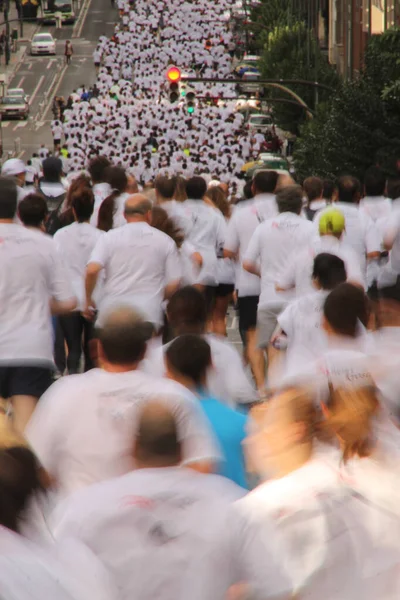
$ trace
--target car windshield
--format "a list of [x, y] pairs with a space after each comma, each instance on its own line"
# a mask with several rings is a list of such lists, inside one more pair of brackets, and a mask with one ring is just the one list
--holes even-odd
[[256, 116], [252, 116], [251, 118], [251, 122], [255, 124], [263, 125], [267, 125], [271, 124], [272, 121], [270, 117], [264, 117]]
[[51, 42], [52, 40], [52, 38], [50, 34], [37, 34], [39, 35], [35, 35], [33, 39], [33, 42]]
[[21, 104], [22, 102], [21, 98], [19, 97], [3, 97], [2, 100], [2, 104], [12, 105], [13, 104]]
[[14, 96], [12, 97], [19, 96], [24, 96], [24, 90], [20, 89], [14, 89], [12, 90], [8, 90], [8, 96]]
[[244, 80], [249, 81], [257, 81], [259, 78], [259, 74], [251, 73], [245, 73], [243, 77]]

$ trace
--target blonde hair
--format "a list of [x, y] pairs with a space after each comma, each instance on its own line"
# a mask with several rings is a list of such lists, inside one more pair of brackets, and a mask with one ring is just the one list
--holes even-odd
[[331, 389], [329, 400], [327, 404], [328, 413], [321, 427], [328, 430], [338, 438], [341, 444], [343, 461], [347, 462], [351, 457], [366, 457], [370, 455], [374, 447], [373, 430], [373, 422], [379, 410], [379, 404], [375, 388], [370, 387], [346, 388]]

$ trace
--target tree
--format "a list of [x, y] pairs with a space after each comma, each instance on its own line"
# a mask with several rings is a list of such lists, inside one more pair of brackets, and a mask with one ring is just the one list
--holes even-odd
[[366, 51], [364, 69], [357, 80], [343, 84], [322, 112], [318, 110], [313, 122], [303, 125], [295, 153], [295, 164], [300, 178], [312, 174], [323, 176], [335, 176], [345, 173], [350, 173], [362, 178], [365, 170], [372, 164], [380, 164], [389, 175], [394, 173], [396, 160], [400, 158], [400, 60], [400, 30], [391, 30], [381, 35], [372, 37]]
[[[261, 73], [264, 78], [277, 79], [301, 79], [314, 82], [316, 81], [329, 87], [335, 89], [339, 86], [339, 78], [335, 70], [328, 62], [327, 58], [323, 55], [315, 38], [302, 22], [298, 22], [291, 26], [277, 27], [269, 34], [265, 44], [265, 49], [261, 56]], [[300, 125], [306, 120], [305, 110], [292, 105], [276, 104], [274, 108], [275, 121], [280, 127], [298, 134]], [[322, 89], [304, 85], [290, 85], [291, 89], [306, 102], [307, 106], [314, 109], [319, 102], [323, 102], [329, 99], [331, 92]], [[282, 96], [282, 91], [269, 90], [268, 94], [272, 97]]]
[[268, 38], [268, 35], [277, 27], [282, 27], [290, 24], [293, 19], [291, 3], [292, 4], [291, 0], [264, 0], [261, 4], [253, 6], [250, 12], [251, 20], [248, 26], [253, 35], [253, 46], [259, 49], [263, 48]]

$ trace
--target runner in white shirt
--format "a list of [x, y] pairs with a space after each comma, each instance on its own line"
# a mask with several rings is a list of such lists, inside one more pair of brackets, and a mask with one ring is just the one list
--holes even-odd
[[[83, 189], [80, 194], [73, 197], [71, 207], [75, 222], [57, 231], [54, 237], [54, 242], [68, 269], [71, 282], [78, 302], [77, 310], [57, 318], [68, 348], [67, 362], [68, 374], [79, 373], [81, 354], [83, 349], [85, 361], [84, 370], [86, 371], [93, 367], [90, 355], [89, 342], [92, 336], [92, 323], [81, 315], [86, 306], [85, 283], [85, 270], [94, 247], [99, 239], [104, 233], [90, 225], [89, 221], [93, 211], [94, 199], [92, 191], [88, 189]], [[99, 291], [95, 289], [94, 296], [98, 297]]]
[[51, 374], [54, 367], [51, 314], [68, 312], [76, 307], [76, 301], [69, 283], [67, 273], [57, 252], [53, 240], [38, 230], [24, 228], [14, 222], [17, 206], [17, 190], [14, 182], [6, 178], [0, 178], [0, 303], [2, 308], [0, 318], [0, 397], [12, 400], [14, 425], [18, 431], [22, 433], [38, 399], [51, 383]]
[[278, 323], [287, 341], [287, 348], [284, 368], [290, 371], [298, 369], [301, 364], [307, 364], [310, 360], [315, 360], [328, 348], [328, 341], [322, 326], [323, 307], [327, 296], [337, 285], [346, 281], [346, 272], [344, 262], [338, 257], [330, 254], [322, 253], [314, 258], [313, 279], [315, 291], [291, 302], [278, 317]]
[[[206, 302], [201, 292], [195, 288], [189, 286], [180, 289], [172, 297], [167, 306], [167, 312], [168, 322], [174, 337], [191, 333], [192, 334], [204, 335], [211, 348], [212, 358], [212, 366], [207, 377], [207, 388], [212, 396], [233, 407], [239, 404], [247, 404], [257, 400], [257, 394], [244, 369], [240, 355], [228, 339], [214, 334], [206, 334], [207, 318]], [[162, 378], [166, 373], [165, 363], [165, 354], [168, 344], [160, 346], [149, 345], [146, 357], [139, 367], [145, 372]]]
[[54, 482], [55, 489], [60, 498], [87, 485], [127, 473], [133, 468], [132, 450], [132, 437], [137, 427], [138, 413], [149, 400], [156, 398], [169, 406], [178, 416], [179, 433], [183, 451], [183, 462], [203, 469], [212, 470], [214, 462], [219, 460], [219, 455], [204, 418], [195, 398], [182, 387], [172, 382], [147, 375], [137, 370], [137, 366], [144, 356], [149, 332], [143, 321], [130, 309], [124, 308], [110, 314], [99, 331], [98, 348], [100, 369], [93, 369], [84, 374], [65, 377], [56, 382], [48, 391], [37, 408], [30, 422], [26, 433], [28, 441]]
[[243, 260], [243, 267], [249, 272], [261, 277], [261, 292], [257, 315], [257, 322], [258, 342], [261, 348], [267, 348], [268, 344], [277, 324], [277, 317], [289, 300], [293, 298], [293, 292], [277, 292], [275, 288], [275, 282], [289, 261], [308, 244], [313, 235], [314, 229], [312, 223], [301, 217], [303, 191], [300, 186], [289, 186], [278, 192], [276, 199], [279, 216], [267, 220], [258, 226], [251, 239]]
[[104, 199], [109, 196], [112, 190], [109, 184], [106, 180], [106, 173], [107, 167], [111, 166], [110, 160], [103, 156], [97, 156], [89, 162], [88, 170], [93, 184], [94, 204], [94, 210], [90, 222], [94, 227], [97, 227], [98, 211]]
[[[118, 587], [120, 600], [139, 597], [145, 600], [174, 600], [183, 597], [183, 583], [192, 564], [195, 569], [198, 561], [214, 547], [226, 525], [227, 508], [234, 501], [243, 496], [243, 490], [227, 480], [215, 475], [204, 475], [180, 466], [183, 449], [180, 442], [179, 427], [170, 409], [154, 401], [145, 407], [138, 418], [136, 440], [131, 445], [136, 470], [121, 477], [93, 486], [74, 495], [59, 509], [53, 521], [56, 539], [77, 538], [99, 557], [114, 577]], [[204, 577], [213, 578], [219, 572], [216, 563]]]
[[163, 323], [162, 305], [164, 298], [168, 298], [178, 287], [181, 276], [181, 266], [176, 245], [170, 237], [151, 226], [151, 210], [152, 206], [147, 197], [141, 194], [135, 194], [126, 201], [124, 216], [128, 224], [108, 232], [100, 238], [94, 249], [89, 261], [86, 274], [86, 317], [95, 305], [92, 295], [102, 269], [105, 275], [102, 297], [99, 303], [99, 323], [107, 312], [115, 305], [127, 304], [136, 308], [158, 329]]
[[[367, 261], [373, 262], [380, 258], [382, 241], [376, 226], [371, 218], [364, 212], [359, 210], [358, 204], [360, 200], [361, 192], [361, 187], [360, 183], [356, 178], [349, 176], [343, 176], [338, 179], [337, 184], [337, 200], [332, 207], [339, 209], [344, 214], [346, 225], [346, 230], [342, 240], [351, 246], [357, 254], [363, 274], [367, 274]], [[319, 219], [324, 212], [324, 209], [315, 215], [314, 221], [318, 230]], [[368, 285], [373, 283], [373, 276], [371, 281], [367, 281]]]
[[343, 240], [346, 223], [344, 215], [341, 211], [335, 208], [330, 208], [323, 212], [319, 220], [319, 237], [296, 255], [287, 265], [276, 281], [276, 289], [282, 291], [294, 288], [297, 297], [303, 296], [313, 292], [312, 276], [313, 262], [318, 253], [327, 253], [336, 255], [344, 261], [348, 280], [365, 288], [365, 276], [362, 272], [359, 257], [351, 246]]
[[229, 223], [227, 230], [224, 248], [224, 257], [237, 260], [238, 265], [236, 275], [236, 287], [238, 295], [239, 327], [249, 362], [259, 391], [263, 393], [265, 385], [265, 365], [263, 353], [257, 347], [256, 325], [257, 321], [257, 309], [260, 292], [260, 282], [259, 277], [248, 272], [243, 269], [242, 262], [253, 234], [261, 222], [278, 214], [274, 193], [278, 180], [278, 173], [265, 171], [256, 174], [252, 183], [253, 199], [247, 201], [243, 208], [239, 207], [234, 211]]
[[[129, 184], [126, 171], [120, 167], [111, 166], [106, 168], [105, 176], [112, 192], [103, 201], [99, 207], [96, 226], [100, 229], [107, 232], [112, 229], [120, 227], [126, 224], [126, 220], [124, 214], [125, 202], [132, 195], [126, 192]], [[93, 225], [93, 217], [91, 222]]]
[[368, 169], [364, 175], [364, 197], [360, 201], [360, 210], [372, 218], [381, 233], [391, 214], [392, 210], [392, 203], [390, 199], [385, 197], [386, 183], [386, 176], [380, 167], [374, 166]]
[[303, 184], [303, 188], [305, 195], [307, 199], [307, 205], [305, 208], [305, 213], [308, 219], [312, 220], [316, 212], [326, 207], [328, 202], [323, 198], [324, 188], [324, 184], [323, 180], [318, 177], [309, 177], [304, 180]]

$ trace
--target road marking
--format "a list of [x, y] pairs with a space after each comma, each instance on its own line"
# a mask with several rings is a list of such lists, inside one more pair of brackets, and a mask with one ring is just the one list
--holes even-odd
[[45, 77], [46, 76], [42, 75], [39, 80], [29, 100], [29, 105], [32, 105], [33, 101], [36, 96], [39, 89], [45, 78]]
[[16, 86], [16, 88], [20, 88], [21, 87], [23, 82], [25, 78], [24, 75], [20, 80]]
[[53, 59], [50, 59], [50, 60], [47, 65], [46, 69], [49, 70], [53, 65]]
[[72, 37], [79, 38], [81, 37], [81, 35], [85, 22], [87, 14], [89, 10], [91, 4], [91, 0], [86, 0], [86, 4], [81, 11], [80, 19], [81, 21], [79, 24], [79, 18], [74, 28], [72, 33]]
[[27, 121], [23, 121], [25, 122], [21, 122], [17, 123], [17, 124], [13, 129], [13, 131], [15, 131], [19, 128], [23, 128], [26, 127], [27, 123]]
[[3, 128], [7, 128], [10, 124], [10, 122], [8, 121], [4, 122], [2, 122], [1, 127]]
[[32, 67], [33, 65], [33, 63], [31, 62], [29, 62], [28, 67], [27, 67], [29, 71]]
[[21, 159], [24, 154], [25, 154], [25, 150], [23, 150], [19, 153], [17, 158]]

